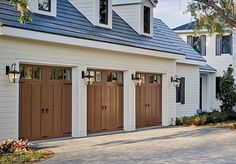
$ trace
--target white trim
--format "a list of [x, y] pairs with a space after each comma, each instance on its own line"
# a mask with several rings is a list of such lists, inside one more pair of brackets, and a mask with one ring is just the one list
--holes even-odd
[[44, 33], [42, 32], [38, 32], [20, 29], [16, 28], [8, 27], [3, 27], [3, 35], [7, 36], [20, 37], [18, 38], [31, 39], [41, 41], [51, 42], [56, 43], [78, 46], [92, 48], [107, 50], [126, 53], [141, 55], [148, 56], [152, 56], [156, 57], [174, 59], [181, 60], [185, 59], [185, 55], [183, 55], [172, 53], [157, 51], [149, 50], [127, 46], [102, 42], [83, 39], [74, 38], [63, 36], [51, 34]]
[[112, 0], [108, 0], [108, 25], [104, 24], [101, 24], [99, 21], [99, 10], [100, 0], [96, 0], [94, 4], [95, 5], [94, 8], [95, 10], [94, 15], [95, 25], [100, 27], [112, 29], [112, 16], [113, 18], [112, 13]]
[[196, 65], [200, 65], [204, 66], [208, 63], [207, 62], [194, 60], [186, 59], [184, 60], [177, 60], [176, 63], [179, 64], [185, 64]]

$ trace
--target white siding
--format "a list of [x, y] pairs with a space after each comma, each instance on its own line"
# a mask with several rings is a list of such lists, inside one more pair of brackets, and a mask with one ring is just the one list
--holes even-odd
[[7, 77], [5, 74], [5, 66], [13, 63], [13, 62], [42, 64], [73, 65], [73, 102], [74, 100], [73, 107], [73, 128], [72, 132], [73, 136], [85, 136], [87, 131], [86, 129], [87, 122], [86, 111], [86, 90], [82, 79], [81, 78], [81, 70], [85, 70], [87, 68], [114, 69], [123, 70], [125, 74], [126, 97], [130, 99], [125, 101], [126, 102], [125, 107], [125, 130], [135, 130], [135, 107], [134, 84], [131, 80], [130, 74], [135, 71], [150, 72], [163, 73], [164, 80], [163, 87], [164, 85], [163, 95], [164, 95], [163, 114], [165, 116], [163, 125], [170, 125], [172, 119], [176, 118], [175, 113], [176, 108], [175, 99], [175, 90], [170, 81], [170, 77], [176, 74], [175, 66], [176, 66], [175, 60], [167, 60], [167, 59], [129, 54], [98, 50], [79, 47], [48, 43], [49, 42], [41, 42], [30, 40], [17, 39], [4, 37], [0, 37], [0, 125], [0, 139], [11, 138], [18, 138], [18, 94], [18, 84], [9, 84]]
[[[218, 71], [213, 75], [209, 75], [212, 76], [208, 78], [208, 82], [210, 87], [210, 90], [208, 89], [210, 97], [208, 96], [209, 101], [211, 102], [210, 105], [207, 110], [209, 111], [219, 109], [219, 107], [221, 103], [216, 99], [215, 89], [216, 87], [215, 86], [216, 80], [215, 82], [215, 77], [224, 75], [223, 74], [223, 71], [227, 70], [228, 66], [231, 64], [233, 64], [233, 56], [229, 54], [223, 54], [220, 56], [216, 56], [216, 34], [211, 34], [205, 33], [203, 34], [207, 36], [206, 39], [206, 56], [203, 56], [207, 61], [208, 64], [216, 69]], [[185, 33], [181, 34], [178, 34], [183, 40], [187, 42], [187, 36], [190, 35], [194, 35], [191, 33]], [[233, 52], [235, 52], [236, 51], [235, 44], [234, 45]], [[235, 39], [233, 40], [236, 40], [236, 37], [234, 36]]]
[[94, 21], [95, 15], [94, 16], [95, 12], [95, 0], [69, 0], [69, 2], [83, 14], [88, 20], [94, 24], [95, 20]]
[[141, 34], [141, 5], [139, 4], [133, 4], [131, 5], [127, 5], [113, 6], [113, 10], [124, 20], [138, 33]]
[[177, 72], [176, 70], [178, 76], [185, 77], [185, 104], [181, 104], [177, 103], [176, 112], [176, 116], [178, 117], [187, 116], [191, 116], [195, 114], [196, 114], [196, 110], [199, 109], [199, 77], [200, 79], [199, 72], [199, 68], [198, 66], [183, 64], [179, 64], [177, 63], [176, 67]]

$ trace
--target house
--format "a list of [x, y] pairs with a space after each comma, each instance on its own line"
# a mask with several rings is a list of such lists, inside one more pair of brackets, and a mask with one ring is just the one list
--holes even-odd
[[[9, 4], [7, 0], [0, 0], [0, 7], [0, 63], [0, 139], [13, 138], [27, 138], [31, 140], [36, 140], [69, 136], [76, 137], [84, 137], [91, 133], [121, 130], [126, 131], [133, 131], [138, 128], [153, 126], [167, 126], [175, 124], [175, 118], [180, 115], [194, 115], [199, 107], [199, 67], [206, 65], [205, 59], [161, 21], [153, 17], [153, 10], [157, 1], [147, 0], [122, 1], [118, 0], [47, 0], [31, 1], [30, 6], [33, 21], [26, 24], [19, 24], [18, 19], [19, 14], [14, 7]], [[181, 80], [180, 87], [175, 87]]]
[[[195, 35], [194, 30], [195, 22], [191, 22], [178, 27], [173, 30], [184, 40], [193, 47], [196, 51], [200, 53], [207, 62], [209, 69], [205, 70], [200, 65], [200, 107], [203, 111], [207, 111], [218, 110], [221, 102], [217, 100], [217, 95], [219, 91], [220, 84], [221, 78], [223, 75], [223, 71], [226, 71], [229, 65], [233, 64], [236, 71], [236, 63], [232, 63], [235, 62], [236, 51], [236, 32], [235, 30], [231, 32], [225, 33], [221, 36], [216, 33], [210, 33], [206, 30], [202, 30], [199, 34]], [[235, 76], [236, 78], [236, 72], [234, 72]]]

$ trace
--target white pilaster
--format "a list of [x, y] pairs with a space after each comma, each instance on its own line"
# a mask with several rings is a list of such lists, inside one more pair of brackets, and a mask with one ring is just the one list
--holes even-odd
[[[170, 83], [170, 79], [168, 82], [168, 78], [169, 79], [167, 74], [163, 74], [162, 77], [162, 126], [169, 126], [169, 123], [168, 118], [169, 120], [168, 116], [169, 118], [168, 113], [169, 109], [168, 104], [168, 96], [169, 84], [171, 85]], [[176, 109], [172, 109], [175, 111], [175, 117], [176, 115]], [[176, 105], [173, 106], [176, 108]], [[174, 87], [174, 86], [170, 86], [170, 87]]]
[[82, 71], [86, 71], [86, 68], [82, 66], [78, 66], [80, 67], [76, 67], [72, 68], [72, 137], [83, 137], [87, 135], [87, 91], [86, 86], [83, 79], [82, 78]]
[[134, 81], [131, 80], [131, 75], [136, 73], [135, 72], [134, 70], [124, 71], [124, 131], [134, 131], [136, 128], [136, 121], [135, 116], [136, 118], [135, 107], [135, 85]]

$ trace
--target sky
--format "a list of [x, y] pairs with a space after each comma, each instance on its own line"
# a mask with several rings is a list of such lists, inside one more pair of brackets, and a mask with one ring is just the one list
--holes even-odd
[[154, 17], [160, 19], [168, 25], [169, 27], [174, 28], [189, 22], [192, 21], [190, 14], [184, 14], [184, 12], [186, 9], [187, 4], [187, 0], [159, 0], [159, 2], [157, 6], [154, 11]]

